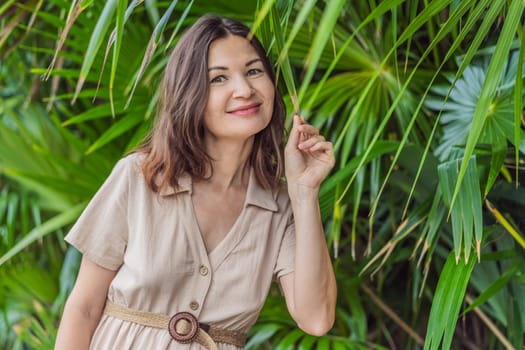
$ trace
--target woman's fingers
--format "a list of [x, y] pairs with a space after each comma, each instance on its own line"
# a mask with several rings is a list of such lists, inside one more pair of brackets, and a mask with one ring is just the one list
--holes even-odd
[[324, 136], [319, 134], [319, 130], [315, 127], [305, 122], [304, 119], [298, 119], [299, 121], [305, 124], [296, 125], [298, 131], [300, 132], [301, 136], [299, 140], [298, 148], [303, 151], [311, 152], [321, 152], [327, 155], [331, 156], [333, 153], [333, 144], [330, 142], [325, 140]]
[[314, 135], [316, 136], [312, 136], [299, 143], [298, 147], [303, 150], [309, 149], [310, 148], [316, 144], [321, 142], [325, 141], [325, 138], [321, 135]]
[[[294, 116], [294, 123], [297, 119], [297, 124], [295, 124], [296, 130], [300, 133], [298, 147], [301, 149], [306, 149], [312, 146], [314, 143], [320, 141], [318, 140], [324, 141], [324, 137], [321, 135], [319, 135], [319, 130], [315, 127], [307, 123], [303, 117], [299, 116]], [[321, 136], [322, 140], [317, 137]]]
[[331, 154], [333, 150], [333, 146], [331, 142], [327, 141], [323, 141], [315, 144], [309, 149], [310, 152], [314, 152], [321, 151], [328, 154]]
[[315, 127], [309, 124], [304, 123], [306, 124], [301, 124], [297, 126], [299, 132], [309, 135], [317, 135], [319, 134], [319, 130]]
[[288, 140], [285, 149], [286, 152], [289, 152], [298, 147], [298, 145], [303, 139], [299, 130], [298, 129], [299, 124], [300, 126], [301, 121], [299, 116], [295, 115], [293, 117], [293, 122], [292, 127], [288, 136]]
[[308, 124], [304, 118], [294, 114], [293, 121], [293, 127], [289, 137], [289, 144], [293, 144], [297, 145], [296, 147], [302, 151], [312, 152], [316, 152], [320, 151], [327, 154], [332, 154], [333, 150], [333, 146], [331, 142], [325, 140], [324, 136], [319, 134], [319, 130], [312, 125]]

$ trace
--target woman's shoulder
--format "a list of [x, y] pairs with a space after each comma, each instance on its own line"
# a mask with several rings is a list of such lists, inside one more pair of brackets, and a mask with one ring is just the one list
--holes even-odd
[[142, 177], [142, 163], [146, 154], [135, 152], [125, 155], [117, 161], [113, 168], [112, 173], [113, 176], [124, 177], [128, 177], [129, 179], [138, 178]]
[[143, 153], [138, 152], [135, 152], [124, 155], [122, 158], [120, 158], [115, 166], [115, 167], [119, 167], [124, 168], [131, 170], [139, 170], [140, 172], [141, 167], [146, 155]]

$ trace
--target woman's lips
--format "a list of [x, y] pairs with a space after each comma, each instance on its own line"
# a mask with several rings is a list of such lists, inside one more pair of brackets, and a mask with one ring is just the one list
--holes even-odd
[[230, 114], [241, 116], [251, 115], [256, 113], [260, 110], [261, 103], [253, 103], [255, 104], [251, 104], [238, 107], [227, 112]]

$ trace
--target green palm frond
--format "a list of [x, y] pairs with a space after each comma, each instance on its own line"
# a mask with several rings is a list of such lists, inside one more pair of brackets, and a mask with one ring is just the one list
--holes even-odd
[[[465, 69], [461, 78], [457, 80], [449, 94], [449, 85], [438, 85], [432, 88], [434, 96], [427, 99], [425, 103], [428, 108], [442, 112], [440, 121], [443, 125], [442, 135], [439, 144], [434, 152], [443, 160], [452, 158], [454, 151], [464, 147], [466, 143], [472, 126], [474, 113], [486, 76], [489, 62], [488, 58], [482, 58], [479, 63], [473, 63]], [[506, 149], [506, 141], [514, 142], [514, 101], [513, 96], [518, 57], [515, 52], [505, 64], [501, 78], [493, 98], [490, 100], [487, 118], [479, 137], [478, 144], [491, 144], [502, 145]], [[453, 83], [455, 78], [448, 76], [448, 82]], [[500, 151], [496, 149], [494, 153]]]
[[455, 255], [451, 253], [446, 262], [437, 285], [433, 304], [431, 310], [424, 349], [449, 349], [451, 345], [455, 327], [459, 312], [468, 283], [470, 275], [474, 266], [475, 259], [472, 257], [465, 263], [461, 262], [457, 265]]

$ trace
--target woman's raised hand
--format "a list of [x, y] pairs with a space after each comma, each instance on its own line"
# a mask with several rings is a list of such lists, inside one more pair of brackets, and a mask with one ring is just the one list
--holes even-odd
[[319, 134], [319, 130], [305, 121], [302, 117], [294, 114], [293, 123], [285, 150], [285, 172], [287, 180], [289, 193], [296, 190], [302, 192], [312, 190], [317, 193], [320, 185], [334, 166], [335, 162], [332, 142], [326, 141], [323, 136]]

